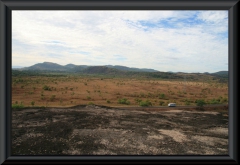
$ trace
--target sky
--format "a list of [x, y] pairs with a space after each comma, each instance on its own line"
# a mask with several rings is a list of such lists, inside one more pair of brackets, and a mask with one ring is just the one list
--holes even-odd
[[211, 11], [205, 10], [200, 11], [174, 10], [149, 10], [137, 11], [125, 10], [121, 11], [117, 10], [99, 10], [91, 11], [87, 10], [55, 11], [45, 10], [37, 11], [12, 10], [12, 67], [25, 67], [44, 62], [53, 62], [62, 65], [70, 64], [81, 65], [120, 65], [130, 67], [145, 68], [149, 68], [165, 72], [169, 71], [178, 72], [201, 72], [199, 73], [208, 72], [212, 73], [219, 71], [228, 70], [228, 10], [215, 10]]

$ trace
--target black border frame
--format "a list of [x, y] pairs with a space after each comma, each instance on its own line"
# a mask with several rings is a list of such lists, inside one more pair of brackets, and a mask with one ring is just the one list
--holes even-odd
[[[197, 164], [203, 163], [218, 164], [238, 164], [238, 121], [237, 119], [239, 106], [237, 101], [238, 78], [237, 69], [239, 50], [238, 46], [239, 40], [239, 0], [180, 0], [128, 0], [130, 1], [122, 0], [56, 0], [0, 0], [0, 77], [1, 75], [0, 84], [0, 164], [38, 164], [43, 163], [66, 164], [87, 163], [91, 162], [109, 164], [107, 163], [133, 162], [141, 164], [142, 163], [152, 163], [150, 162], [173, 164], [173, 163], [190, 164], [196, 163]], [[10, 151], [11, 142], [10, 138], [11, 132], [11, 36], [11, 11], [14, 10], [90, 10], [95, 10], [228, 10], [229, 22], [229, 46], [228, 50], [229, 66], [229, 155], [223, 156], [149, 156], [60, 156], [11, 156]]]

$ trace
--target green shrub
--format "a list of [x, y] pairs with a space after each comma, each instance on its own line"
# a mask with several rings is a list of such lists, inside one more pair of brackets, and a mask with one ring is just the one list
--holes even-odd
[[118, 103], [122, 104], [126, 104], [129, 105], [130, 103], [130, 101], [128, 99], [124, 98], [121, 99], [120, 100], [119, 98]]
[[107, 103], [111, 103], [110, 100], [107, 100]]
[[31, 105], [34, 106], [35, 102], [33, 101], [32, 100]]
[[219, 104], [220, 102], [220, 100], [218, 99], [213, 99], [208, 102], [211, 104]]
[[45, 85], [43, 86], [43, 90], [46, 90], [51, 91], [51, 88], [49, 86]]
[[89, 102], [88, 105], [96, 105], [92, 102]]
[[138, 104], [141, 106], [152, 106], [152, 103], [148, 100], [144, 101], [142, 101]]
[[159, 97], [160, 99], [164, 99], [165, 98], [165, 94], [161, 93], [163, 94], [160, 94]]
[[198, 99], [200, 100], [196, 100], [195, 102], [198, 107], [202, 108], [206, 103], [203, 99]]
[[135, 98], [135, 102], [139, 104], [142, 100], [137, 98], [136, 100]]
[[22, 101], [19, 105], [18, 103], [12, 104], [12, 109], [19, 109], [24, 108], [24, 105], [22, 103]]

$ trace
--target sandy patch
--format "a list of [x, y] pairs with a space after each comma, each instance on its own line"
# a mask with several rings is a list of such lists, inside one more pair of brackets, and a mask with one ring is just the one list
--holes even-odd
[[216, 128], [212, 128], [207, 130], [207, 131], [217, 134], [226, 135], [227, 137], [228, 133], [228, 128], [222, 128], [218, 127]]
[[162, 134], [172, 137], [174, 141], [179, 142], [188, 141], [188, 140], [184, 134], [176, 130], [165, 130], [161, 129], [159, 130]]
[[228, 139], [216, 138], [217, 137], [202, 136], [197, 135], [195, 136], [190, 137], [195, 140], [199, 141], [208, 145], [213, 146], [219, 144], [223, 145], [227, 145], [228, 143]]
[[151, 135], [147, 137], [148, 139], [152, 140], [156, 139], [154, 140], [162, 140], [164, 137], [160, 135]]
[[169, 111], [165, 111], [163, 112], [176, 113], [180, 113], [184, 111], [182, 110], [167, 110]]

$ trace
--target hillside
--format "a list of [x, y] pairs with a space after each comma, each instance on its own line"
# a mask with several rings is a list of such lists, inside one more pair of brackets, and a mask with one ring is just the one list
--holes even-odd
[[68, 67], [63, 66], [56, 63], [48, 62], [42, 62], [44, 63], [39, 63], [29, 67], [25, 67], [18, 70], [47, 70], [58, 71], [56, 70], [61, 71], [67, 71]]
[[129, 71], [144, 72], [158, 72], [158, 71], [153, 69], [139, 68], [131, 68], [133, 67], [130, 68], [125, 66], [115, 65], [116, 66], [110, 65], [105, 65], [106, 67], [113, 68], [124, 71]]
[[78, 74], [91, 75], [98, 75], [116, 77], [142, 78], [168, 79], [178, 79], [190, 81], [201, 80], [205, 81], [214, 80], [225, 83], [228, 81], [228, 71], [221, 71], [214, 73], [207, 73], [209, 72], [201, 73], [194, 73], [172, 72], [163, 72], [152, 69], [132, 68], [124, 66], [117, 65], [113, 66], [114, 65], [96, 66], [80, 65], [68, 64], [63, 66], [56, 63], [46, 62], [42, 63], [39, 63], [32, 66], [19, 69], [13, 69], [12, 74], [12, 75], [16, 76], [17, 75], [46, 75], [51, 73], [51, 75], [58, 75], [75, 74], [80, 75]]
[[219, 77], [229, 78], [228, 77], [228, 71], [220, 71], [218, 72], [213, 73], [211, 74]]
[[92, 67], [88, 67], [82, 70], [83, 73], [90, 74], [120, 74], [123, 72], [114, 68], [110, 68], [105, 66], [90, 66]]
[[47, 70], [52, 71], [56, 70], [72, 72], [78, 72], [83, 70], [87, 68], [96, 67], [105, 67], [115, 69], [122, 71], [127, 71], [144, 72], [158, 72], [157, 70], [144, 68], [135, 68], [117, 65], [112, 65], [98, 66], [80, 65], [70, 64], [64, 65], [60, 65], [56, 63], [48, 62], [42, 62], [44, 63], [39, 63], [29, 67], [26, 67], [18, 69], [19, 70]]

